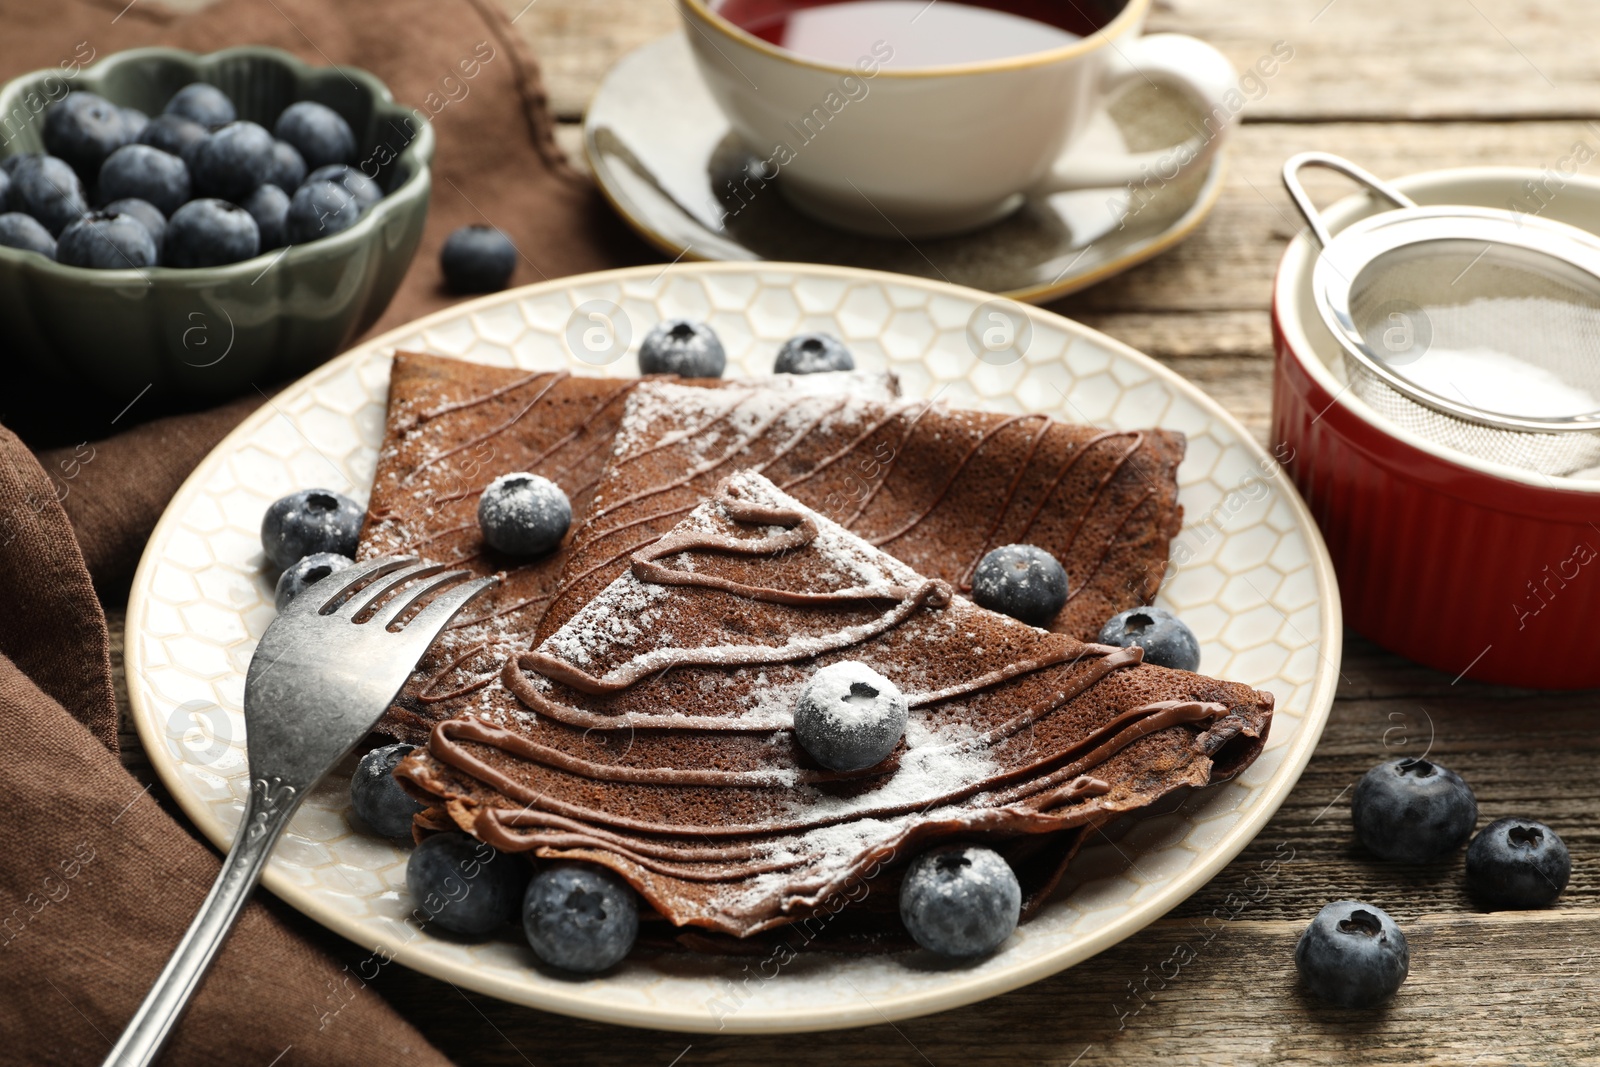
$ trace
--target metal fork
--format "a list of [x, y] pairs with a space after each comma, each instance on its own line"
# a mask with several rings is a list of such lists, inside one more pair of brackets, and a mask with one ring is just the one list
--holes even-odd
[[[213, 888], [168, 963], [104, 1064], [122, 1067], [152, 1063], [232, 927], [278, 837], [310, 790], [372, 729], [434, 639], [469, 601], [496, 582], [494, 578], [478, 579], [441, 592], [398, 631], [388, 628], [422, 599], [470, 573], [407, 558], [388, 557], [358, 564], [317, 583], [298, 596], [267, 628], [249, 664], [244, 699], [251, 785], [238, 831]], [[386, 595], [418, 578], [426, 579], [380, 605]], [[356, 617], [377, 606], [371, 617], [358, 623]]]

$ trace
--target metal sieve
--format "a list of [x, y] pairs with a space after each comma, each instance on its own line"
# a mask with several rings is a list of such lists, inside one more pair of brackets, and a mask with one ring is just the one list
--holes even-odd
[[[1580, 229], [1531, 214], [1468, 206], [1420, 206], [1399, 191], [1342, 157], [1313, 152], [1296, 155], [1284, 164], [1284, 184], [1323, 247], [1312, 273], [1313, 296], [1323, 320], [1341, 345], [1349, 388], [1378, 414], [1432, 442], [1476, 458], [1556, 476], [1600, 465], [1600, 239]], [[1333, 236], [1310, 201], [1298, 175], [1307, 165], [1328, 168], [1356, 180], [1398, 207], [1353, 223]]]

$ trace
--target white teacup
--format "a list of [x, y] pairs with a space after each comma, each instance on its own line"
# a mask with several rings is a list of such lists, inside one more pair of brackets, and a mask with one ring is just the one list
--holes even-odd
[[[823, 62], [780, 48], [739, 28], [717, 13], [713, 0], [678, 0], [699, 69], [736, 133], [763, 163], [746, 181], [761, 185], [781, 173], [778, 185], [795, 206], [819, 219], [850, 230], [889, 236], [936, 236], [974, 229], [1011, 213], [1031, 194], [1169, 181], [1207, 162], [1219, 146], [1233, 113], [1223, 96], [1236, 88], [1236, 74], [1222, 53], [1200, 40], [1176, 34], [1140, 35], [1151, 0], [1132, 0], [1096, 33], [1060, 47], [1004, 59], [896, 70], [893, 40], [878, 40], [853, 66]], [[1157, 151], [1096, 157], [1067, 151], [1099, 110], [1124, 88], [1145, 82], [1172, 88], [1190, 97], [1204, 119], [1189, 142]]]

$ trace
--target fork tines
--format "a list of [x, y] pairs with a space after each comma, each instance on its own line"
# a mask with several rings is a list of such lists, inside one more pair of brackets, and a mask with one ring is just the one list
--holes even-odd
[[444, 571], [444, 564], [419, 560], [415, 557], [383, 557], [354, 565], [324, 580], [289, 605], [289, 609], [341, 617], [353, 621], [389, 627], [435, 593], [439, 593], [411, 622], [431, 626], [436, 616], [450, 617], [475, 595], [497, 580], [491, 577], [455, 585], [472, 573], [463, 569]]

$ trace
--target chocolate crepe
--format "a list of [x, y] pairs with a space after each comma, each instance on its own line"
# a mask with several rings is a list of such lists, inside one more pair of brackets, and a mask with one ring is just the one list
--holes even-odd
[[[572, 503], [574, 532], [583, 524], [594, 488], [608, 458], [628, 393], [646, 378], [603, 379], [491, 366], [420, 353], [399, 352], [392, 365], [385, 433], [358, 552], [361, 559], [388, 554], [417, 554], [483, 575], [501, 573], [502, 583], [476, 600], [468, 616], [456, 621], [429, 650], [379, 728], [404, 739], [421, 742], [434, 724], [465, 708], [511, 654], [528, 648], [566, 561], [565, 548], [534, 559], [499, 554], [483, 541], [475, 515], [481, 489], [501, 474], [529, 470], [561, 485]], [[845, 389], [883, 398], [894, 396], [893, 378], [885, 375], [827, 375], [775, 379], [768, 388], [800, 392]]]
[[1008, 415], [905, 400], [887, 403], [864, 397], [777, 397], [751, 390], [709, 390], [661, 380], [643, 385], [628, 400], [613, 455], [594, 494], [590, 519], [577, 534], [559, 589], [540, 626], [540, 639], [552, 634], [629, 565], [629, 556], [671, 528], [734, 469], [760, 470], [780, 488], [926, 575], [968, 593], [974, 569], [986, 551], [1011, 543], [1033, 543], [1055, 554], [1067, 571], [1070, 596], [1048, 628], [1091, 641], [1111, 614], [1152, 601], [1163, 575], [1171, 540], [1182, 527], [1175, 472], [1186, 447], [1182, 434], [1160, 430], [1115, 431], [1065, 423], [1044, 414]]
[[[949, 837], [1056, 835], [1059, 855], [1069, 854], [1078, 831], [1182, 789], [1230, 778], [1257, 757], [1271, 722], [1272, 696], [1243, 686], [1140, 663], [1141, 651], [1088, 644], [979, 608], [955, 593], [949, 581], [922, 575], [781, 491], [758, 472], [733, 474], [662, 539], [632, 554], [628, 568], [537, 648], [517, 656], [481, 694], [479, 713], [444, 722], [396, 774], [419, 794], [439, 802], [457, 825], [502, 849], [592, 861], [613, 868], [670, 922], [742, 937], [816, 915], [913, 853]], [[847, 775], [820, 768], [793, 739], [791, 707], [814, 670], [845, 659], [862, 661], [901, 687], [912, 710], [904, 739], [886, 762]]]

